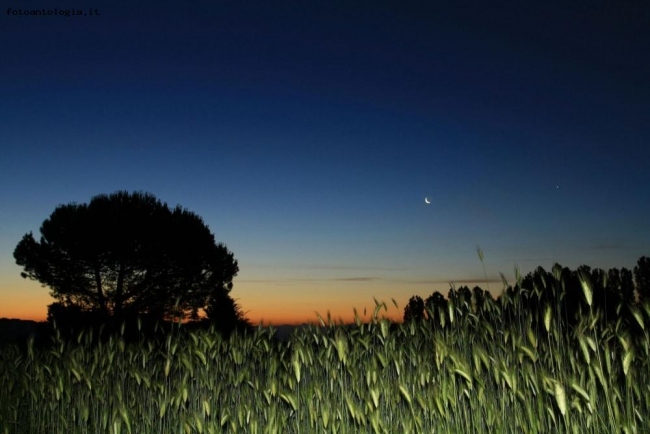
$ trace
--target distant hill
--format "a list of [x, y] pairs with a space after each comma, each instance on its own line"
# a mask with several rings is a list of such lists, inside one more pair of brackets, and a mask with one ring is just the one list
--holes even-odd
[[281, 325], [277, 326], [272, 326], [275, 331], [274, 337], [279, 340], [284, 341], [288, 341], [291, 336], [297, 326], [295, 325]]
[[293, 325], [286, 324], [284, 325], [273, 326], [275, 333], [275, 338], [281, 341], [288, 341], [293, 333], [297, 330], [301, 328], [309, 326], [309, 324], [305, 324]]
[[25, 342], [29, 336], [33, 334], [36, 336], [43, 333], [44, 326], [45, 328], [47, 323], [29, 320], [25, 320], [4, 318], [0, 318], [0, 347], [5, 345]]
[[[40, 322], [29, 320], [25, 320], [4, 318], [0, 318], [0, 348], [6, 345], [13, 344], [21, 344], [25, 342], [30, 335], [35, 334], [37, 343], [49, 342], [49, 336], [51, 332], [48, 322]], [[309, 326], [311, 324], [301, 324], [295, 325], [285, 324], [272, 327], [275, 331], [274, 337], [278, 340], [285, 342], [289, 340], [295, 331]]]
[[[275, 333], [275, 338], [282, 341], [288, 341], [295, 332], [301, 329], [311, 326], [320, 327], [316, 324], [310, 324], [305, 323], [296, 325], [292, 325], [284, 324], [286, 325], [273, 326]], [[336, 325], [336, 327], [355, 327], [355, 324], [339, 324], [341, 325]]]

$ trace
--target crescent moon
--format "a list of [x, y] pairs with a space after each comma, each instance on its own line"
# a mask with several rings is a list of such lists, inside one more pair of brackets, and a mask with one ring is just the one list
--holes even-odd
[[427, 198], [426, 196], [424, 200], [426, 204], [430, 204], [431, 203], [429, 199], [428, 200], [428, 196]]

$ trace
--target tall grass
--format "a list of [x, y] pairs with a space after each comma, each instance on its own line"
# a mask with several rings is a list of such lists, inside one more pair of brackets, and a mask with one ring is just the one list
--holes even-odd
[[[31, 342], [24, 351], [15, 346], [7, 348], [0, 357], [0, 381], [5, 391], [0, 396], [0, 433], [217, 433], [226, 432], [275, 433], [352, 432], [357, 433], [430, 432], [569, 433], [649, 433], [650, 395], [649, 337], [646, 328], [650, 314], [650, 304], [628, 306], [635, 323], [605, 321], [602, 312], [591, 307], [591, 281], [580, 275], [586, 307], [575, 326], [567, 327], [558, 306], [549, 304], [539, 288], [525, 288], [528, 299], [541, 304], [535, 312], [526, 311], [520, 294], [504, 294], [498, 302], [489, 298], [480, 314], [451, 301], [444, 309], [428, 310], [429, 321], [395, 324], [380, 316], [386, 305], [377, 301], [371, 322], [363, 324], [357, 315], [355, 325], [343, 326], [319, 318], [322, 324], [297, 331], [288, 343], [273, 339], [273, 328], [223, 337], [213, 330], [188, 331], [179, 327], [155, 340], [128, 341], [118, 334], [102, 341], [88, 331], [71, 340], [55, 336], [50, 347], [36, 349]], [[559, 272], [545, 290], [564, 291]]]

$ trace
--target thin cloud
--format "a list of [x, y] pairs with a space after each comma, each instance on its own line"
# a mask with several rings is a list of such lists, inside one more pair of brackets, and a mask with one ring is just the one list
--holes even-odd
[[547, 263], [549, 262], [554, 263], [558, 262], [563, 259], [567, 258], [563, 256], [561, 257], [540, 257], [511, 260], [511, 262], [516, 263], [528, 263], [532, 262], [538, 264], [536, 265], [540, 265], [543, 263]]
[[265, 283], [272, 284], [295, 283], [307, 283], [330, 282], [352, 281], [356, 282], [373, 281], [381, 281], [381, 278], [363, 276], [361, 277], [333, 278], [297, 278], [275, 279], [252, 279], [238, 280], [237, 283]]
[[356, 282], [369, 281], [377, 281], [382, 280], [382, 279], [374, 277], [352, 277], [348, 278], [336, 278], [331, 280], [338, 281], [352, 281]]
[[598, 243], [592, 246], [591, 245], [591, 249], [598, 250], [607, 250], [605, 251], [614, 250], [621, 250], [629, 248], [627, 247], [624, 242], [612, 242], [610, 243]]
[[463, 285], [465, 284], [490, 283], [502, 283], [502, 282], [501, 278], [488, 278], [487, 280], [483, 277], [484, 278], [470, 279], [456, 279], [458, 280], [453, 279], [449, 281], [448, 282], [455, 284], [459, 284]]
[[418, 280], [408, 279], [380, 279], [385, 282], [401, 284], [410, 284], [421, 285], [425, 284], [430, 285], [434, 285], [447, 284], [445, 285], [453, 284], [457, 286], [460, 285], [470, 284], [493, 283], [502, 283], [502, 280], [499, 278], [488, 278], [486, 281], [485, 277], [480, 277], [473, 279], [469, 278], [457, 279], [449, 279], [445, 280], [437, 279], [422, 279]]
[[275, 279], [253, 279], [237, 280], [237, 283], [254, 283], [277, 284], [300, 283], [315, 283], [338, 282], [379, 282], [395, 284], [412, 285], [438, 285], [442, 284], [459, 286], [464, 285], [473, 285], [485, 283], [502, 283], [501, 278], [488, 278], [487, 280], [483, 277], [478, 277], [474, 279], [470, 278], [441, 280], [439, 279], [421, 279], [417, 280], [411, 279], [391, 279], [369, 276], [355, 276], [351, 277], [317, 278], [297, 278]]
[[407, 271], [411, 269], [407, 267], [400, 267], [356, 266], [340, 265], [332, 264], [334, 265], [311, 264], [289, 264], [285, 263], [281, 264], [272, 264], [266, 263], [262, 264], [258, 263], [252, 263], [251, 266], [257, 268], [289, 269], [294, 269], [298, 268], [302, 270], [306, 269], [344, 271]]
[[356, 266], [334, 265], [309, 265], [301, 268], [313, 269], [332, 270], [348, 270], [361, 271], [365, 270], [378, 271], [407, 271], [410, 269], [406, 267], [382, 267]]

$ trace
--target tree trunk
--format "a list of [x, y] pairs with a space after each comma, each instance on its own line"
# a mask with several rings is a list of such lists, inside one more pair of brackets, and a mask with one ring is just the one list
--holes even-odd
[[106, 301], [105, 297], [103, 293], [101, 275], [100, 270], [100, 266], [98, 263], [95, 268], [95, 275], [97, 290], [99, 307], [102, 314], [104, 315], [108, 315], [108, 310], [106, 305]]
[[125, 272], [124, 268], [124, 264], [122, 261], [119, 266], [118, 276], [117, 280], [115, 300], [114, 311], [114, 316], [119, 319], [120, 319], [123, 313], [124, 283], [124, 276]]

